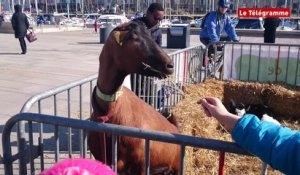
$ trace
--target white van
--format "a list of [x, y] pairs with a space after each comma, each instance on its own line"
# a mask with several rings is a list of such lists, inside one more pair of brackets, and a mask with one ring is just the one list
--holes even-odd
[[101, 15], [98, 19], [98, 23], [99, 21], [100, 26], [105, 24], [110, 23], [114, 25], [118, 25], [129, 21], [125, 16], [121, 15], [105, 14], [107, 15]]

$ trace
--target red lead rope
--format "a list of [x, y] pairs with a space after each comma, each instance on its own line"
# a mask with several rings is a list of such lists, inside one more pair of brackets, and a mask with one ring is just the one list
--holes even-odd
[[276, 63], [276, 79], [275, 79], [277, 82], [278, 78], [278, 70], [279, 66], [280, 52], [280, 47], [279, 45], [278, 52]]
[[219, 155], [219, 173], [217, 174], [221, 175], [224, 175], [224, 168], [225, 156], [225, 152], [220, 152]]

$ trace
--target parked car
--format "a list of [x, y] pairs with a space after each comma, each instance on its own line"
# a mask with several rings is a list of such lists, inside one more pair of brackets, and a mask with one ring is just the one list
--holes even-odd
[[239, 20], [237, 18], [233, 17], [232, 16], [231, 20], [233, 27], [237, 27], [235, 26], [237, 25]]
[[195, 22], [195, 27], [197, 28], [201, 28], [202, 20], [202, 18], [198, 18], [200, 19], [196, 19]]
[[296, 22], [296, 29], [294, 30], [300, 30], [300, 21], [298, 19]]
[[237, 23], [235, 27], [235, 28], [240, 29], [262, 29], [260, 30], [264, 29], [263, 25], [263, 21], [262, 18], [239, 18]]
[[104, 24], [110, 23], [114, 25], [118, 25], [129, 21], [125, 16], [121, 15], [116, 15], [109, 14], [105, 15], [101, 15], [98, 19], [98, 23], [101, 25], [99, 26], [104, 25], [106, 25]]
[[163, 28], [167, 28], [171, 26], [171, 21], [168, 19], [163, 19], [160, 23], [160, 27]]
[[289, 20], [281, 20], [278, 27], [277, 26], [277, 30], [291, 31], [295, 29], [296, 29], [297, 26], [295, 25], [293, 21]]
[[83, 18], [85, 22], [86, 25], [92, 25], [96, 22], [94, 21], [97, 20], [100, 16], [100, 14], [96, 13], [92, 13], [88, 14], [84, 14]]
[[189, 22], [191, 27], [196, 27], [196, 20], [192, 19], [193, 20], [189, 20], [191, 21]]
[[56, 24], [55, 18], [53, 14], [43, 14], [42, 16], [44, 21], [44, 25], [45, 24], [51, 25]]

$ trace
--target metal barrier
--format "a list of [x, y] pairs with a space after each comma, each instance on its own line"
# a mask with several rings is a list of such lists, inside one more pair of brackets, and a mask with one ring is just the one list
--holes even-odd
[[[216, 45], [221, 45], [223, 48], [223, 50], [218, 52], [217, 47], [213, 47], [215, 54], [210, 58], [213, 60], [211, 64], [212, 68], [211, 74], [222, 79], [230, 79], [245, 80], [263, 82], [283, 82], [290, 85], [299, 86], [300, 84], [300, 68], [299, 64], [300, 60], [300, 45], [284, 44], [253, 43], [222, 42], [217, 42], [215, 43], [211, 43], [206, 49], [206, 56], [208, 56], [209, 50], [209, 46]], [[222, 66], [220, 70], [220, 65], [216, 65], [219, 59]], [[205, 70], [210, 71], [209, 63]], [[220, 75], [216, 76], [218, 72]]]
[[[105, 130], [109, 125], [103, 125], [85, 121], [90, 115], [92, 110], [90, 104], [90, 99], [97, 75], [91, 76], [39, 94], [29, 99], [22, 108], [21, 113], [34, 112], [40, 114], [20, 114], [10, 120], [5, 127], [2, 140], [4, 149], [4, 162], [7, 173], [10, 174], [14, 163], [18, 160], [17, 167], [18, 174], [34, 174], [38, 170], [35, 165], [39, 164], [39, 170], [44, 170], [46, 164], [45, 159], [45, 153], [54, 151], [54, 157], [52, 163], [57, 162], [62, 155], [66, 157], [87, 157], [88, 153], [86, 134], [86, 130], [103, 131], [110, 132], [121, 135], [132, 131], [128, 128], [119, 126], [111, 126], [115, 129], [109, 130]], [[263, 72], [263, 57], [261, 51], [265, 52], [265, 48], [270, 48], [277, 47], [277, 53], [275, 69], [270, 68], [266, 70], [275, 72], [275, 80], [281, 80], [280, 71], [287, 69], [283, 79], [296, 85], [298, 84], [297, 74], [293, 75], [293, 82], [287, 75], [292, 71], [298, 73], [299, 53], [299, 46], [291, 45], [277, 45], [246, 43], [224, 43], [225, 50], [223, 54], [224, 62], [224, 79], [236, 79], [261, 81], [262, 77], [259, 73], [254, 76], [251, 73], [256, 71]], [[201, 46], [195, 46], [172, 53], [170, 56], [174, 61], [175, 69], [174, 75], [166, 80], [160, 80], [153, 78], [143, 80], [144, 82], [149, 81], [149, 85], [142, 87], [150, 89], [154, 93], [151, 94], [143, 93], [137, 94], [144, 100], [159, 110], [161, 107], [167, 109], [175, 105], [182, 97], [182, 92], [185, 86], [194, 83], [198, 83], [203, 81], [207, 74], [207, 67], [203, 66], [203, 50]], [[156, 140], [181, 144], [183, 149], [186, 146], [192, 146], [228, 152], [243, 153], [240, 149], [230, 143], [209, 140], [204, 144], [203, 139], [191, 137], [179, 136], [174, 138], [167, 134], [163, 138], [164, 133], [153, 132], [143, 135], [144, 131], [137, 129], [133, 129], [133, 132], [137, 131], [143, 134], [136, 137], [152, 140]], [[18, 137], [16, 141], [18, 142], [18, 150], [13, 150], [10, 141], [11, 127], [18, 121]], [[161, 95], [158, 92], [163, 85], [170, 93], [161, 106], [159, 106], [157, 101]], [[287, 52], [287, 63], [282, 65], [279, 59], [283, 50]], [[52, 138], [55, 144], [44, 143], [45, 138], [49, 139], [49, 133], [53, 134]], [[133, 84], [133, 89], [140, 90], [137, 86], [143, 83], [139, 80], [138, 84]], [[248, 53], [248, 57], [240, 56], [236, 56], [236, 53]], [[288, 62], [296, 59], [298, 64], [292, 64]], [[249, 69], [254, 65], [258, 65], [254, 71]], [[147, 97], [152, 97], [156, 100], [146, 101]], [[117, 127], [121, 127], [120, 133], [115, 133]], [[66, 126], [65, 130], [59, 130], [59, 126]], [[64, 118], [58, 118], [53, 116], [67, 116]], [[266, 52], [270, 54], [274, 51], [270, 50]], [[68, 139], [60, 140], [61, 136]], [[258, 54], [258, 55], [253, 64], [254, 57]], [[182, 165], [183, 163], [184, 155], [182, 155]], [[81, 128], [76, 132], [74, 130], [78, 128]], [[36, 158], [40, 159], [38, 164]], [[31, 122], [32, 121], [38, 122], [38, 124]], [[248, 69], [243, 68], [246, 65]], [[283, 68], [280, 66], [287, 65]], [[294, 58], [295, 52], [297, 56]], [[26, 119], [29, 123], [25, 123]], [[137, 136], [133, 134], [129, 136]], [[50, 126], [46, 124], [55, 125]]]
[[[223, 41], [221, 42], [217, 42], [211, 43], [206, 47], [204, 57], [202, 60], [208, 59], [209, 60], [205, 66], [206, 68], [206, 76], [212, 76], [216, 78], [228, 80], [229, 79], [263, 82], [281, 82], [295, 86], [300, 86], [300, 65], [300, 45], [284, 44], [254, 43], [249, 43], [229, 42]], [[263, 175], [267, 174], [267, 164], [263, 163], [261, 173]]]
[[[171, 76], [166, 79], [161, 80], [157, 78], [151, 77], [147, 77], [135, 74], [133, 77], [134, 79], [133, 83], [131, 87], [134, 92], [141, 98], [146, 102], [151, 105], [158, 110], [168, 109], [176, 104], [180, 100], [184, 90], [185, 86], [189, 85], [193, 83], [198, 83], [204, 80], [204, 74], [205, 70], [203, 69], [201, 74], [196, 63], [202, 59], [201, 54], [205, 50], [200, 46], [195, 46], [173, 52], [174, 53], [169, 54], [174, 63], [174, 71], [173, 76]], [[190, 71], [197, 72], [199, 73], [196, 81], [194, 77], [190, 76]], [[195, 64], [191, 64], [192, 61]]]
[[[151, 141], [156, 141], [172, 143], [181, 145], [181, 163], [180, 174], [182, 175], [184, 171], [184, 162], [185, 148], [188, 146], [197, 148], [201, 148], [238, 154], [250, 155], [247, 153], [234, 143], [231, 142], [200, 138], [190, 136], [160, 132], [156, 131], [144, 130], [137, 128], [127, 127], [118, 125], [98, 123], [90, 121], [86, 121], [78, 119], [74, 119], [49, 115], [28, 113], [22, 113], [17, 115], [16, 115], [9, 119], [4, 127], [2, 141], [4, 153], [3, 157], [5, 169], [5, 174], [8, 175], [17, 174], [13, 171], [14, 169], [13, 162], [19, 159], [23, 156], [27, 158], [25, 162], [30, 164], [30, 171], [29, 173], [33, 175], [43, 170], [45, 162], [43, 156], [43, 150], [44, 144], [40, 144], [38, 148], [34, 147], [34, 139], [38, 139], [40, 143], [43, 143], [42, 139], [33, 136], [34, 125], [38, 123], [53, 128], [53, 137], [52, 141], [55, 148], [55, 161], [50, 163], [52, 164], [58, 161], [59, 155], [65, 153], [61, 150], [60, 152], [59, 137], [58, 133], [66, 127], [74, 130], [80, 130], [76, 133], [82, 132], [86, 136], [87, 131], [92, 131], [110, 133], [114, 136], [114, 143], [117, 143], [117, 136], [126, 136], [144, 139], [145, 141], [145, 166], [147, 170], [147, 175], [149, 174], [149, 146]], [[28, 134], [29, 140], [27, 146], [23, 148], [23, 152], [16, 154], [12, 154], [10, 136], [13, 126], [21, 121], [27, 125], [29, 130]], [[117, 156], [117, 144], [113, 144], [114, 155]], [[38, 163], [34, 158], [36, 156], [40, 156], [40, 160]], [[116, 159], [112, 159], [115, 160], [112, 167], [116, 167]], [[27, 170], [21, 174], [27, 174]], [[36, 167], [39, 162], [40, 167]], [[82, 155], [81, 157], [86, 157], [86, 155]]]
[[[81, 120], [85, 120], [89, 118], [92, 110], [90, 100], [93, 88], [96, 83], [97, 75], [93, 75], [77, 81], [75, 81], [67, 84], [41, 93], [30, 98], [23, 106], [20, 113], [32, 112], [41, 114], [45, 114], [57, 116], [65, 116], [69, 118], [77, 118]], [[187, 66], [190, 59], [192, 56], [196, 60], [201, 58], [199, 56], [203, 50], [201, 46], [196, 46], [184, 49], [169, 54], [174, 63], [174, 75], [165, 80], [160, 80], [156, 78], [145, 78], [142, 83], [138, 77], [138, 75], [134, 75], [134, 78], [139, 80], [138, 84], [134, 83], [133, 86], [133, 90], [135, 89], [139, 96], [159, 111], [167, 110], [176, 104], [182, 97], [184, 87], [189, 84], [193, 83], [188, 75], [188, 70]], [[81, 156], [87, 156], [87, 141], [83, 132], [80, 132], [78, 140], [72, 137], [72, 128], [68, 128], [66, 132], [67, 134], [66, 148], [64, 148], [68, 157], [74, 156], [73, 148], [78, 146], [79, 152], [75, 153]], [[39, 145], [46, 145], [42, 142], [45, 135], [44, 130], [47, 129], [42, 123], [35, 128], [37, 131], [36, 137], [39, 137], [38, 143], [35, 143], [29, 147], [39, 151], [29, 156], [34, 159], [40, 156], [41, 162], [41, 169], [43, 169], [44, 163], [44, 157], [43, 152], [50, 150], [46, 147], [42, 147]], [[16, 141], [18, 144], [18, 150], [15, 150], [16, 154], [25, 154], [27, 146], [26, 140], [31, 139], [25, 136], [25, 123], [21, 121], [18, 125], [18, 135]], [[27, 171], [27, 160], [26, 156], [22, 156], [17, 159], [19, 162], [19, 174], [25, 174]], [[163, 95], [165, 101], [158, 103], [158, 102]], [[148, 84], [142, 89], [137, 87], [141, 87], [141, 84]], [[55, 161], [58, 161], [58, 155], [55, 154]], [[166, 92], [162, 93], [162, 87], [163, 87]], [[152, 102], [149, 101], [149, 97], [152, 97]], [[141, 93], [142, 90], [148, 93]]]
[[231, 52], [224, 52], [224, 79], [234, 79], [255, 81], [262, 82], [283, 82], [292, 85], [297, 86], [300, 84], [300, 80], [299, 76], [300, 72], [299, 64], [300, 56], [300, 45], [278, 44], [265, 44], [243, 43], [238, 43], [233, 45], [229, 43], [225, 45], [225, 50]]

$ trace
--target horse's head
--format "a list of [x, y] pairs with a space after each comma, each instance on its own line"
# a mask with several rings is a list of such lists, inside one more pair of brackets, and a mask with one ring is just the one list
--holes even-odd
[[142, 23], [138, 22], [130, 22], [121, 25], [115, 28], [111, 33], [109, 37], [109, 42], [105, 45], [109, 44], [110, 51], [113, 52], [113, 60], [111, 60], [118, 70], [123, 72], [126, 74], [136, 73], [148, 76], [154, 76], [160, 78], [164, 78], [168, 75], [173, 73], [173, 63], [169, 56], [159, 47], [151, 37], [150, 33]]

